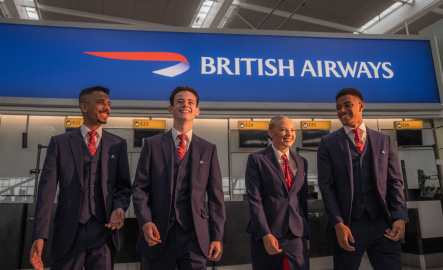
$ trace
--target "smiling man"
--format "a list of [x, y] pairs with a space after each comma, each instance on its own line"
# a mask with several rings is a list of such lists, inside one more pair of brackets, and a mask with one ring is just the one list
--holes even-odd
[[[179, 269], [189, 269], [206, 270], [206, 259], [217, 261], [221, 259], [225, 237], [225, 213], [221, 174], [215, 145], [208, 142], [195, 135], [192, 130], [194, 118], [199, 115], [199, 97], [195, 89], [187, 87], [178, 87], [171, 93], [170, 100], [169, 113], [173, 115], [174, 120], [172, 129], [166, 133], [145, 139], [132, 188], [134, 208], [141, 230], [136, 251], [147, 258], [148, 269]], [[205, 204], [205, 191], [207, 195], [207, 208]]]
[[363, 254], [367, 252], [371, 264], [374, 269], [401, 270], [402, 266], [400, 242], [404, 241], [405, 223], [408, 218], [398, 161], [393, 142], [389, 136], [370, 129], [365, 125], [362, 115], [365, 105], [362, 94], [354, 88], [345, 88], [336, 95], [336, 107], [337, 115], [343, 125], [339, 130], [322, 137], [318, 152], [318, 179], [323, 201], [328, 217], [325, 235], [326, 239], [333, 243], [333, 251], [334, 269], [355, 270], [359, 268]]
[[51, 269], [89, 270], [96, 269], [113, 270], [115, 253], [120, 247], [117, 230], [123, 226], [125, 213], [130, 203], [130, 179], [126, 140], [107, 132], [102, 129], [102, 124], [106, 124], [110, 113], [109, 89], [99, 86], [84, 89], [79, 96], [79, 106], [83, 116], [84, 122], [81, 127], [73, 131], [52, 137], [48, 147], [38, 188], [38, 193], [35, 211], [32, 235], [32, 246], [30, 254], [30, 261], [35, 269], [44, 270], [41, 255], [44, 243], [48, 238], [52, 210], [57, 189], [59, 187], [58, 203], [53, 222], [52, 238], [47, 253], [52, 261]]

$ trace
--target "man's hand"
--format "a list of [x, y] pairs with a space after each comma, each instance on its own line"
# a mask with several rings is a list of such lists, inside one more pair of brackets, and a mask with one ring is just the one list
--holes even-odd
[[119, 209], [114, 210], [111, 214], [110, 220], [108, 224], [104, 224], [107, 228], [111, 228], [111, 230], [117, 229], [117, 230], [123, 227], [124, 224], [125, 214], [124, 210], [121, 208], [117, 208]]
[[279, 249], [279, 245], [277, 239], [271, 234], [267, 234], [262, 238], [264, 243], [265, 248], [269, 255], [274, 255], [282, 252], [282, 249]]
[[151, 222], [147, 222], [142, 228], [143, 234], [145, 238], [145, 239], [149, 246], [153, 246], [162, 242], [160, 239], [160, 235], [155, 224]]
[[210, 245], [209, 255], [208, 260], [215, 261], [219, 261], [221, 258], [223, 251], [223, 242], [219, 241], [212, 241]]
[[351, 232], [349, 228], [341, 222], [334, 226], [336, 233], [337, 238], [340, 247], [348, 251], [355, 251], [355, 248], [352, 246], [350, 246], [349, 241], [352, 243], [356, 243], [355, 242]]
[[43, 239], [38, 239], [33, 242], [30, 253], [30, 262], [34, 268], [34, 269], [39, 270], [43, 270], [44, 266], [42, 261], [41, 258], [44, 241]]
[[385, 230], [386, 234], [384, 236], [389, 239], [393, 241], [397, 241], [400, 239], [404, 238], [405, 230], [405, 225], [406, 221], [403, 219], [398, 219], [393, 223], [392, 230], [390, 229], [389, 228]]

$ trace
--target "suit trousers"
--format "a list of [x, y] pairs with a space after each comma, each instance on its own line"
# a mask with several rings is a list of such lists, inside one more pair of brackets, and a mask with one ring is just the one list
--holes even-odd
[[334, 270], [358, 270], [364, 253], [367, 252], [371, 265], [374, 270], [402, 270], [402, 262], [401, 255], [402, 251], [400, 243], [390, 240], [384, 236], [385, 232], [385, 229], [391, 228], [385, 217], [382, 215], [372, 219], [366, 210], [360, 219], [351, 219], [350, 229], [356, 243], [350, 243], [350, 245], [355, 247], [355, 251], [350, 252], [343, 249], [337, 244], [333, 243], [333, 252]]
[[286, 256], [291, 270], [308, 270], [310, 266], [309, 259], [309, 252], [307, 244], [307, 238], [305, 237], [300, 238], [296, 236], [289, 230], [287, 234], [281, 238], [277, 239], [279, 244], [279, 249], [283, 250], [281, 253], [273, 255], [269, 255], [264, 246], [264, 242], [261, 240], [257, 242], [252, 234], [251, 237], [251, 257], [253, 270], [281, 270], [283, 266], [284, 253]]
[[111, 230], [105, 227], [105, 223], [102, 223], [96, 220], [94, 216], [91, 216], [89, 220], [84, 224], [78, 223], [77, 231], [72, 244], [66, 255], [61, 260], [52, 260], [51, 270], [81, 270], [84, 266], [84, 270], [114, 270], [115, 247], [111, 235]]
[[195, 228], [185, 232], [178, 222], [174, 222], [168, 232], [164, 246], [159, 256], [154, 259], [146, 259], [148, 270], [175, 270], [177, 265], [178, 270], [206, 270], [206, 264], [207, 260], [202, 253], [196, 234]]

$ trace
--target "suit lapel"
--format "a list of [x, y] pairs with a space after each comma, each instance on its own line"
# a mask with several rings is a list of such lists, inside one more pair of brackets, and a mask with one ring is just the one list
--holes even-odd
[[169, 178], [168, 184], [170, 185], [170, 189], [172, 193], [173, 183], [173, 167], [174, 151], [173, 153], [174, 147], [174, 143], [171, 130], [163, 134], [162, 139], [162, 147], [164, 162], [167, 174]]
[[349, 178], [351, 182], [351, 186], [353, 191], [353, 178], [351, 162], [351, 156], [350, 151], [347, 134], [345, 132], [343, 126], [337, 133], [336, 137], [341, 151], [343, 156], [344, 161], [346, 166]]
[[69, 141], [74, 162], [80, 183], [83, 188], [83, 173], [82, 142], [83, 139], [80, 128], [79, 128], [70, 133], [71, 137]]
[[271, 145], [266, 148], [263, 153], [264, 154], [264, 158], [270, 166], [275, 172], [279, 177], [285, 188], [288, 193], [289, 195], [289, 193], [284, 175], [283, 174], [283, 170], [282, 170], [280, 165], [278, 162], [277, 158], [273, 149]]
[[303, 159], [299, 156], [295, 154], [290, 150], [290, 153], [294, 159], [296, 163], [297, 167], [297, 171], [292, 187], [291, 186], [290, 192], [291, 194], [295, 192], [296, 194], [300, 190], [304, 183], [304, 178], [305, 174], [304, 167], [304, 163]]
[[197, 174], [199, 163], [200, 165], [201, 149], [201, 143], [200, 138], [193, 133], [192, 138], [192, 140], [189, 149], [191, 155], [190, 157], [191, 165], [190, 163], [191, 169], [191, 179], [190, 183], [191, 187], [191, 192], [192, 194], [193, 183], [197, 178]]
[[366, 127], [367, 135], [367, 137], [370, 141], [370, 149], [366, 149], [371, 151], [372, 157], [372, 161], [371, 159], [372, 164], [372, 168], [373, 176], [376, 186], [378, 186], [377, 183], [378, 183], [377, 178], [378, 165], [379, 155], [381, 150], [380, 141], [377, 133], [370, 129]]
[[107, 132], [103, 130], [102, 133], [102, 137], [100, 140], [101, 150], [100, 155], [101, 153], [101, 161], [102, 187], [104, 193], [107, 189], [108, 171], [109, 150], [111, 143], [112, 138]]

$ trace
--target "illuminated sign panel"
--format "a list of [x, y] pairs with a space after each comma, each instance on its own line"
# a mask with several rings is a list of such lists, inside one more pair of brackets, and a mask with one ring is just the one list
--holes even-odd
[[239, 121], [238, 124], [238, 128], [241, 129], [262, 130], [266, 129], [268, 129], [269, 125], [269, 122], [265, 121]]
[[164, 120], [152, 120], [138, 119], [134, 119], [133, 122], [133, 128], [136, 129], [166, 129], [166, 121]]
[[394, 123], [396, 124], [395, 125], [396, 129], [423, 129], [423, 121], [398, 121]]
[[64, 126], [67, 128], [77, 128], [81, 126], [83, 124], [84, 120], [81, 118], [65, 118], [65, 122]]
[[63, 98], [76, 99], [82, 89], [100, 84], [111, 89], [111, 100], [168, 100], [172, 90], [181, 85], [189, 85], [197, 90], [202, 101], [235, 102], [267, 102], [334, 103], [336, 94], [341, 88], [354, 87], [361, 91], [367, 103], [440, 103], [430, 40], [381, 39], [253, 35], [177, 32], [166, 32], [75, 28], [8, 24], [2, 23], [0, 27], [0, 52], [3, 62], [9, 64], [0, 66], [0, 96], [48, 98]]
[[323, 129], [331, 129], [331, 121], [302, 121], [301, 124], [302, 129], [316, 129], [314, 130]]

